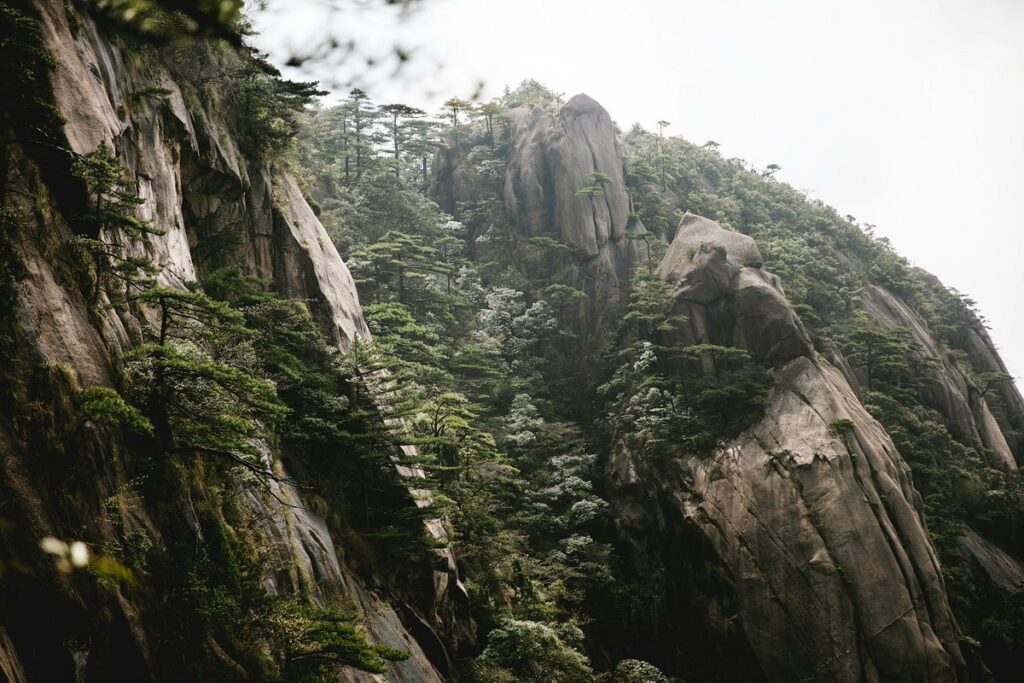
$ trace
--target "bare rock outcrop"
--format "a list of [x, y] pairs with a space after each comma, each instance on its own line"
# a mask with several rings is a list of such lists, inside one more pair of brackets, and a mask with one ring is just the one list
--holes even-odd
[[[721, 443], [709, 454], [678, 453], [675, 457], [653, 459], [619, 444], [608, 460], [612, 502], [634, 554], [665, 553], [664, 544], [682, 536], [682, 529], [698, 529], [727, 573], [736, 599], [736, 618], [765, 678], [772, 680], [866, 681], [952, 681], [962, 679], [963, 665], [955, 622], [949, 608], [936, 553], [926, 531], [920, 498], [913, 487], [909, 469], [882, 426], [867, 413], [842, 373], [814, 351], [799, 319], [787, 303], [777, 279], [763, 271], [754, 241], [697, 216], [686, 216], [658, 273], [675, 285], [677, 310], [691, 317], [678, 331], [685, 341], [738, 345], [773, 366], [775, 382], [764, 418], [739, 436]], [[836, 427], [837, 420], [851, 420], [853, 428]]]
[[[550, 234], [577, 248], [588, 258], [597, 259], [620, 278], [625, 276], [630, 254], [635, 255], [635, 245], [623, 236], [630, 226], [631, 204], [625, 186], [622, 155], [614, 126], [607, 111], [591, 97], [582, 94], [572, 97], [554, 119], [538, 106], [520, 106], [509, 111], [509, 160], [505, 178], [504, 199], [506, 210], [513, 222], [530, 235]], [[589, 195], [580, 191], [588, 187], [600, 188]]]
[[972, 557], [993, 585], [1009, 594], [1016, 594], [1024, 591], [1024, 565], [1019, 561], [974, 531], [968, 528], [964, 534], [958, 538], [962, 550]]
[[658, 269], [658, 275], [674, 286], [673, 313], [685, 316], [687, 321], [677, 332], [684, 344], [709, 343], [746, 348], [754, 358], [776, 365], [814, 352], [801, 322], [787, 301], [778, 278], [764, 270], [761, 255], [750, 236], [726, 230], [713, 221], [688, 213], [681, 220], [676, 236]]

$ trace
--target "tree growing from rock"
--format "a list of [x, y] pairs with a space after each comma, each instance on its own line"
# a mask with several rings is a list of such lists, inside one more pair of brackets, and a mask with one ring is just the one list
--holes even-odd
[[[131, 289], [144, 286], [159, 270], [148, 257], [131, 254], [132, 246], [142, 242], [150, 235], [163, 235], [164, 231], [135, 216], [132, 211], [146, 202], [134, 190], [134, 181], [125, 175], [125, 170], [104, 141], [96, 150], [76, 160], [72, 168], [73, 173], [84, 182], [88, 197], [88, 208], [80, 219], [87, 234], [77, 236], [72, 244], [91, 274], [90, 300], [97, 304], [104, 289], [113, 298], [120, 298]], [[122, 291], [115, 294], [113, 290], [114, 284], [120, 284]]]

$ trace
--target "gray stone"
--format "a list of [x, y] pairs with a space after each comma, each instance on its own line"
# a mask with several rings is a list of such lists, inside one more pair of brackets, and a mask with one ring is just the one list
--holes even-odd
[[[686, 528], [698, 528], [714, 549], [714, 560], [727, 570], [737, 601], [736, 619], [767, 680], [866, 681], [956, 681], [964, 672], [958, 632], [947, 601], [936, 552], [926, 532], [920, 497], [913, 487], [909, 469], [882, 426], [869, 415], [843, 374], [813, 350], [801, 323], [786, 300], [778, 279], [764, 270], [754, 241], [700, 217], [686, 216], [658, 273], [676, 286], [674, 311], [689, 316], [677, 332], [683, 343], [713, 342], [738, 346], [773, 365], [775, 381], [764, 418], [741, 435], [722, 442], [708, 455], [677, 451], [674, 457], [648, 457], [619, 443], [608, 458], [609, 495], [624, 544], [639, 567], [666, 553], [664, 544], [678, 542]], [[830, 424], [839, 419], [852, 420], [853, 429], [836, 435]]]
[[1007, 593], [1016, 594], [1024, 591], [1024, 566], [1017, 560], [969, 528], [966, 533], [958, 538], [961, 548], [971, 556], [976, 561], [990, 581], [996, 586]]
[[[77, 12], [71, 2], [39, 1], [41, 31], [47, 47], [60, 63], [53, 76], [55, 105], [66, 120], [64, 130], [71, 150], [84, 155], [105, 141], [139, 181], [138, 193], [146, 200], [138, 214], [166, 232], [138, 246], [137, 254], [149, 256], [162, 270], [159, 280], [168, 287], [181, 287], [216, 268], [230, 264], [271, 282], [282, 294], [307, 301], [326, 333], [342, 349], [369, 336], [351, 275], [293, 179], [282, 167], [249, 161], [241, 154], [216, 97], [187, 99], [156, 49], [127, 55], [124, 45], [106, 39], [89, 16]], [[393, 663], [385, 677], [354, 674], [359, 680], [440, 681], [443, 676], [402, 622], [397, 611], [424, 614], [421, 632], [453, 630], [454, 601], [464, 595], [451, 549], [442, 548], [409, 571], [438, 587], [432, 605], [402, 605], [377, 594], [343, 562], [325, 522], [306, 507], [286, 507], [271, 497], [251, 494], [249, 500], [252, 516], [261, 521], [266, 549], [303, 577], [293, 585], [279, 585], [275, 575], [265, 577], [268, 590], [286, 590], [358, 613], [370, 639], [411, 652], [409, 660]], [[79, 386], [114, 385], [116, 357], [140, 339], [146, 312], [102, 310], [103, 324], [97, 324], [63, 259], [53, 258], [53, 243], [69, 239], [72, 232], [44, 193], [23, 212], [47, 223], [29, 234], [46, 236], [47, 242], [27, 238], [18, 245], [29, 274], [18, 284], [20, 330], [37, 358], [65, 369], [70, 392]], [[0, 424], [4, 485], [17, 495], [19, 509], [31, 511], [31, 535], [65, 537], [64, 521], [51, 517], [46, 492], [35, 489], [33, 478], [23, 472], [32, 454], [18, 453], [8, 429]], [[150, 605], [133, 590], [116, 604], [144, 659], [148, 656], [146, 621], [140, 613]], [[98, 454], [82, 462], [122, 462], [110, 455], [126, 447], [109, 434], [87, 424]], [[18, 655], [4, 629], [0, 629], [0, 677], [22, 680]], [[77, 498], [84, 506], [112, 495], [107, 479], [115, 473], [103, 472]], [[144, 526], [158, 544], [161, 536], [141, 500], [126, 515], [134, 525]], [[161, 504], [182, 506], [182, 521], [200, 533], [190, 501], [170, 501]], [[132, 94], [157, 86], [170, 91], [164, 97], [132, 98]], [[299, 504], [299, 493], [289, 486], [277, 486], [278, 497]], [[444, 527], [435, 519], [426, 526], [439, 542], [445, 541]], [[238, 667], [215, 641], [208, 644], [228, 667]], [[62, 588], [71, 602], [86, 605], [70, 583]], [[410, 490], [408, 505], [418, 505], [423, 493]], [[432, 634], [429, 648], [436, 652], [442, 640]], [[103, 514], [96, 512], [97, 525], [111, 527]], [[266, 448], [268, 466], [277, 456]], [[33, 196], [23, 187], [17, 196]], [[114, 537], [110, 527], [100, 531]]]
[[726, 230], [711, 220], [687, 213], [682, 219], [674, 239], [658, 268], [658, 276], [673, 285], [673, 312], [687, 320], [677, 331], [678, 341], [684, 344], [710, 343], [745, 348], [757, 359], [777, 366], [799, 356], [813, 355], [814, 351], [801, 322], [787, 301], [777, 278], [764, 270], [760, 253], [753, 239], [748, 236]]

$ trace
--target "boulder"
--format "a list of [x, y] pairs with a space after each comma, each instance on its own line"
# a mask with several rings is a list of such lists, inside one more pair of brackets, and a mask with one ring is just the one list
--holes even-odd
[[685, 344], [709, 343], [744, 348], [756, 359], [776, 366], [800, 356], [814, 356], [814, 350], [801, 322], [786, 299], [778, 278], [764, 270], [762, 257], [753, 239], [746, 235], [726, 230], [714, 221], [687, 212], [682, 219], [674, 239], [658, 268], [658, 275], [673, 286], [673, 312], [687, 319], [677, 331], [678, 341]]
[[962, 550], [972, 557], [988, 579], [998, 588], [1010, 594], [1017, 594], [1024, 591], [1024, 565], [1020, 562], [972, 530], [968, 528], [966, 533], [957, 539]]
[[[654, 458], [619, 443], [607, 459], [609, 494], [625, 550], [634, 567], [652, 568], [669, 562], [670, 570], [693, 581], [699, 575], [687, 558], [699, 550], [702, 564], [726, 575], [707, 596], [708, 610], [695, 614], [680, 592], [662, 588], [658, 629], [678, 634], [677, 618], [702, 620], [717, 637], [709, 639], [712, 648], [729, 634], [737, 652], [750, 651], [757, 660], [758, 675], [733, 662], [717, 678], [724, 680], [907, 681], [957, 681], [966, 670], [935, 550], [926, 531], [922, 503], [913, 486], [909, 468], [882, 426], [867, 412], [842, 372], [816, 353], [777, 278], [765, 271], [754, 241], [698, 216], [685, 216], [658, 273], [674, 286], [673, 311], [688, 317], [676, 331], [682, 344], [706, 342], [742, 347], [774, 368], [774, 384], [764, 418], [739, 436], [721, 441], [711, 453], [693, 454], [680, 448]], [[834, 428], [837, 420], [850, 420], [854, 427], [840, 433]]]

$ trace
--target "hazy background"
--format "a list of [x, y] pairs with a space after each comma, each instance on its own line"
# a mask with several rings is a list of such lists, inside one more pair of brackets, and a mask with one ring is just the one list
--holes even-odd
[[[342, 12], [332, 12], [326, 0], [274, 0], [255, 18], [261, 44], [280, 64], [293, 54], [313, 54], [331, 36], [356, 45], [310, 61], [288, 75], [316, 78], [342, 95], [355, 82], [380, 103], [402, 102], [435, 112], [450, 95], [490, 97], [528, 77], [570, 96], [584, 91], [602, 103], [624, 130], [637, 121], [652, 130], [660, 118], [672, 123], [666, 132], [698, 143], [716, 139], [725, 157], [738, 156], [760, 167], [776, 162], [784, 168], [777, 177], [877, 228], [908, 259], [976, 300], [1017, 383], [1024, 372], [1024, 217], [1024, 3], [1019, 0], [699, 0], [515, 0], [427, 0], [404, 19], [380, 2], [341, 1]], [[396, 71], [395, 45], [409, 52], [412, 58]]]

